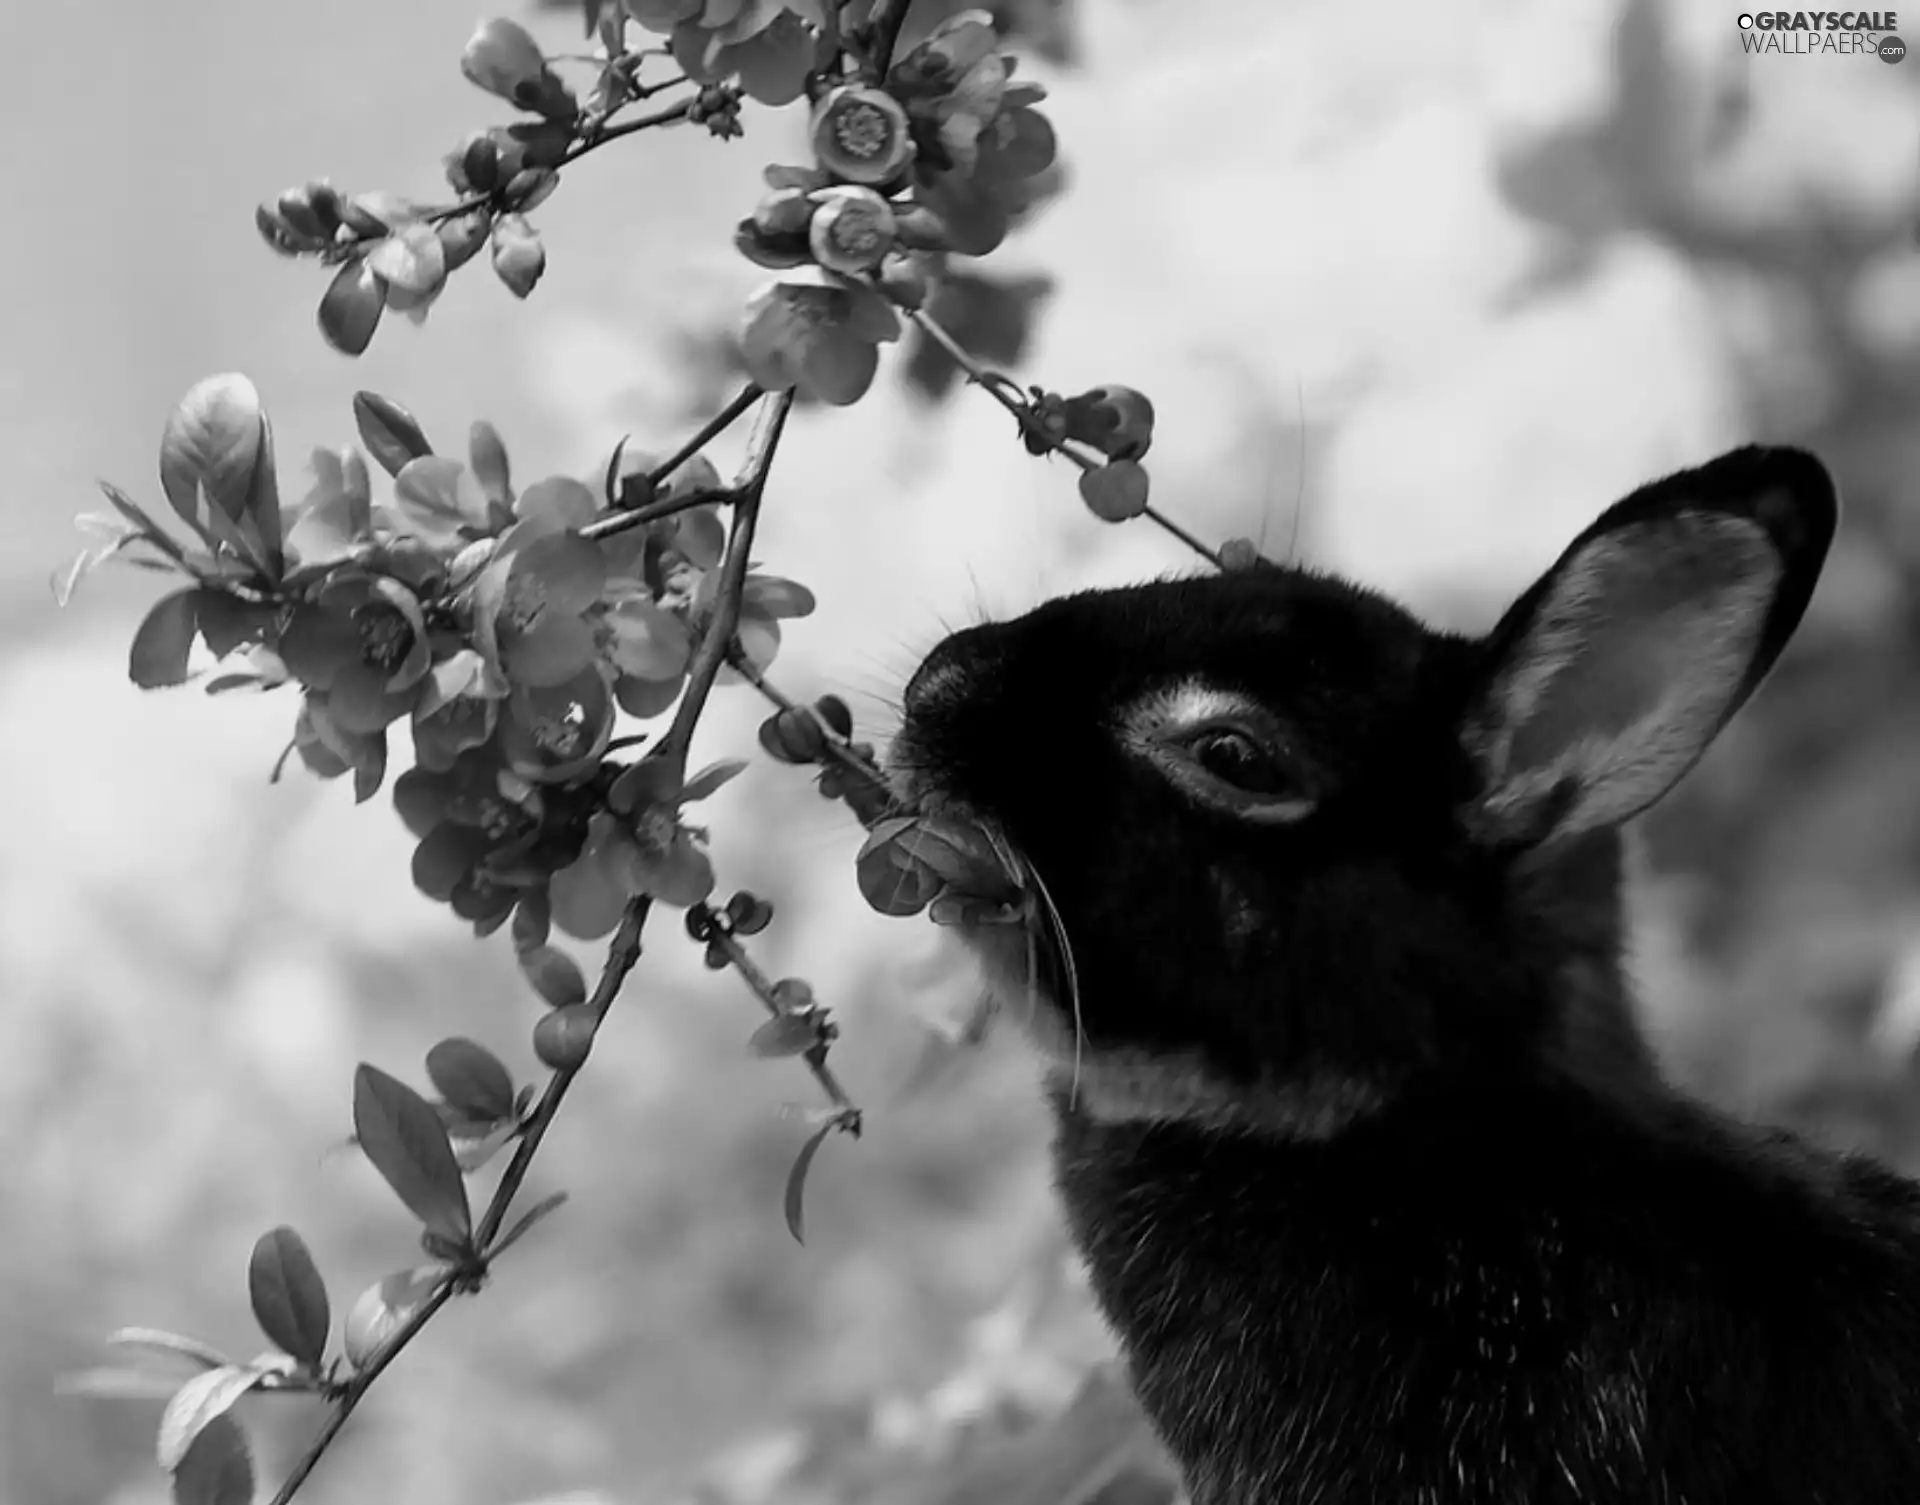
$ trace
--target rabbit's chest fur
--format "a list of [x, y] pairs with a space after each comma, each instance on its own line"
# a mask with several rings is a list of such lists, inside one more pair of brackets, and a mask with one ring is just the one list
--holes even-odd
[[1762, 1143], [1675, 1102], [1656, 1129], [1597, 1104], [1527, 1103], [1500, 1091], [1447, 1115], [1386, 1116], [1326, 1142], [1289, 1144], [1174, 1125], [1099, 1124], [1060, 1103], [1056, 1167], [1069, 1218], [1104, 1308], [1120, 1334], [1141, 1400], [1185, 1470], [1196, 1505], [1320, 1505], [1335, 1502], [1754, 1505], [1920, 1500], [1920, 1230], [1913, 1188], [1865, 1162], [1818, 1155], [1779, 1136]]

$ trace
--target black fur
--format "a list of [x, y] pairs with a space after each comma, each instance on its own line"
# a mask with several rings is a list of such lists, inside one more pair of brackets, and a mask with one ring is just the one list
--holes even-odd
[[[1255, 1108], [1319, 1080], [1361, 1088], [1366, 1108], [1293, 1135], [1252, 1111], [1242, 1125], [1169, 1115], [1141, 1122], [1090, 1111], [1064, 1068], [1054, 1077], [1059, 1190], [1144, 1404], [1186, 1472], [1196, 1505], [1330, 1505], [1334, 1502], [1742, 1505], [1920, 1501], [1920, 1188], [1882, 1168], [1730, 1122], [1665, 1085], [1633, 1024], [1620, 971], [1619, 837], [1612, 820], [1582, 825], [1581, 808], [1630, 813], [1658, 797], [1763, 678], [1805, 610], [1833, 531], [1838, 501], [1820, 463], [1799, 451], [1748, 449], [1642, 489], [1600, 518], [1483, 641], [1434, 632], [1383, 598], [1323, 576], [1277, 568], [1074, 595], [943, 641], [910, 683], [895, 764], [916, 796], [985, 818], [1045, 880], [1073, 954], [1084, 1053], [1192, 1063], [1223, 1093]], [[1257, 825], [1195, 803], [1119, 735], [1138, 698], [1193, 679], [1252, 698], [1274, 723], [1288, 782], [1314, 805], [1294, 823]], [[1506, 688], [1541, 665], [1561, 677], [1547, 711]], [[1065, 1013], [1067, 959], [1042, 951], [1044, 989]], [[1548, 627], [1561, 607], [1583, 624], [1574, 655]], [[1663, 740], [1635, 716], [1650, 705], [1678, 729]], [[1591, 751], [1619, 732], [1632, 757]]]

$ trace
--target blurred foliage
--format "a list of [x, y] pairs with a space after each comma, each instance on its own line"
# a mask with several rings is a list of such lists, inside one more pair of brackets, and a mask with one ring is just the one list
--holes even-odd
[[1757, 297], [1798, 308], [1796, 347], [1757, 351], [1736, 369], [1751, 433], [1814, 448], [1841, 478], [1846, 515], [1815, 609], [1765, 692], [1737, 719], [1714, 756], [1643, 824], [1655, 872], [1674, 877], [1683, 941], [1705, 976], [1708, 998], [1675, 1063], [1707, 1094], [1832, 1141], [1869, 1149], [1920, 1171], [1920, 924], [1920, 526], [1911, 485], [1920, 456], [1920, 346], [1876, 327], [1871, 304], [1882, 272], [1906, 259], [1918, 210], [1891, 224], [1819, 200], [1756, 209], [1715, 182], [1751, 127], [1751, 77], [1732, 48], [1706, 80], [1676, 61], [1668, 14], [1655, 0], [1627, 0], [1615, 35], [1616, 95], [1612, 111], [1584, 127], [1529, 144], [1506, 162], [1502, 182], [1512, 204], [1559, 232], [1576, 267], [1608, 238], [1636, 233], [1666, 244], [1716, 281], [1750, 281]]

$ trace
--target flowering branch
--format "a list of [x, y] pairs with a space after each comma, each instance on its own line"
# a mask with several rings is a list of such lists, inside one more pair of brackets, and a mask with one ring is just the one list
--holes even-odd
[[[493, 1262], [563, 1199], [558, 1193], [513, 1216], [539, 1148], [641, 952], [652, 913], [679, 907], [711, 967], [735, 971], [767, 1011], [754, 1051], [803, 1059], [828, 1099], [787, 1180], [786, 1220], [799, 1238], [803, 1178], [828, 1134], [860, 1135], [863, 1114], [827, 1063], [838, 1029], [801, 978], [769, 979], [740, 943], [770, 922], [771, 904], [743, 891], [717, 906], [705, 832], [681, 814], [747, 765], [732, 759], [689, 771], [689, 748], [722, 668], [731, 667], [775, 707], [758, 740], [776, 761], [818, 765], [819, 792], [845, 802], [870, 833], [855, 864], [860, 891], [879, 912], [959, 923], [1016, 921], [1029, 897], [1018, 861], [990, 836], [901, 807], [841, 698], [795, 703], [766, 678], [785, 621], [813, 611], [811, 591], [755, 569], [750, 558], [771, 467], [797, 397], [845, 406], [863, 396], [904, 318], [1014, 417], [1031, 453], [1067, 455], [1088, 508], [1109, 522], [1143, 515], [1220, 568], [1228, 561], [1147, 504], [1153, 409], [1143, 393], [1113, 384], [1065, 397], [988, 370], [929, 309], [952, 256], [986, 256], [1057, 184], [1054, 132], [985, 10], [960, 11], [896, 58], [910, 0], [875, 0], [863, 27], [846, 34], [840, 11], [767, 0], [716, 26], [679, 10], [587, 0], [593, 58], [549, 56], [517, 22], [485, 20], [460, 58], [465, 76], [521, 113], [515, 123], [470, 134], [444, 161], [455, 202], [438, 207], [311, 182], [259, 207], [255, 223], [274, 250], [330, 268], [318, 323], [335, 351], [361, 355], [388, 308], [420, 323], [454, 271], [486, 250], [498, 280], [523, 299], [543, 276], [547, 254], [529, 217], [572, 164], [613, 141], [683, 121], [738, 137], [740, 103], [807, 103], [810, 163], [766, 167], [767, 193], [733, 232], [740, 253], [780, 273], [750, 299], [738, 349], [751, 380], [685, 443], [659, 459], [617, 448], [598, 486], [561, 475], [515, 486], [501, 435], [476, 422], [463, 460], [437, 450], [406, 408], [370, 392], [353, 402], [364, 450], [317, 450], [312, 491], [283, 504], [265, 406], [244, 376], [215, 376], [194, 386], [169, 418], [159, 458], [167, 526], [115, 487], [66, 585], [114, 554], [179, 577], [134, 633], [128, 670], [143, 689], [202, 678], [189, 659], [203, 646], [216, 662], [207, 690], [296, 688], [295, 754], [319, 778], [347, 778], [360, 801], [386, 786], [392, 729], [410, 732], [413, 764], [391, 782], [395, 808], [415, 837], [414, 883], [483, 936], [508, 925], [520, 972], [548, 1008], [531, 1033], [548, 1078], [536, 1091], [475, 1040], [443, 1039], [426, 1054], [434, 1100], [364, 1063], [354, 1082], [355, 1142], [418, 1222], [430, 1264], [395, 1273], [361, 1294], [345, 1321], [344, 1358], [327, 1359], [332, 1319], [326, 1287], [298, 1233], [278, 1227], [255, 1244], [248, 1295], [274, 1350], [246, 1365], [169, 1333], [121, 1338], [190, 1357], [206, 1370], [177, 1388], [160, 1425], [159, 1456], [183, 1505], [251, 1495], [251, 1458], [228, 1408], [249, 1391], [318, 1393], [332, 1404], [271, 1503], [288, 1505], [378, 1377], [451, 1298], [479, 1290]], [[728, 485], [701, 451], [758, 406], [743, 466]], [[608, 944], [593, 988], [549, 931]], [[645, 736], [614, 734], [617, 714], [650, 721], [673, 717], [644, 757], [623, 756]], [[477, 1219], [465, 1178], [512, 1147]], [[592, 92], [578, 96], [552, 65], [591, 62]], [[685, 72], [648, 84], [640, 71], [653, 57], [677, 59]], [[619, 120], [640, 102], [681, 87], [690, 97]], [[392, 478], [392, 496], [375, 504], [367, 456]], [[636, 49], [635, 25], [672, 41]]]
[[[516, 1147], [474, 1232], [472, 1260], [449, 1269], [426, 1301], [413, 1310], [368, 1363], [336, 1394], [334, 1408], [274, 1498], [273, 1505], [287, 1505], [375, 1380], [446, 1302], [463, 1289], [475, 1289], [486, 1270], [486, 1258], [527, 1176], [547, 1130], [587, 1057], [584, 1048], [576, 1061], [555, 1071], [520, 1129]], [[791, 392], [768, 397], [733, 492], [737, 499], [723, 577], [711, 622], [695, 656], [680, 707], [661, 753], [683, 775], [688, 746], [737, 626], [759, 505], [792, 401]], [[642, 952], [642, 933], [654, 901], [644, 893], [629, 901], [611, 943], [599, 982], [585, 1006], [597, 1030]], [[857, 1136], [860, 1115], [825, 1062], [828, 1036], [806, 1052], [805, 1060], [845, 1120], [844, 1131]], [[768, 1008], [779, 1011], [771, 986], [729, 932], [715, 940]]]

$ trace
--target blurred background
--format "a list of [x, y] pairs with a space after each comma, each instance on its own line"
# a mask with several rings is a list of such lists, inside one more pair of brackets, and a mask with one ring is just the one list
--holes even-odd
[[[1479, 628], [1600, 508], [1641, 481], [1754, 437], [1814, 446], [1838, 472], [1850, 511], [1820, 596], [1784, 666], [1679, 795], [1647, 821], [1635, 954], [1649, 1024], [1673, 1073], [1719, 1101], [1920, 1167], [1920, 424], [1920, 63], [1742, 54], [1732, 7], [1709, 0], [1471, 0], [1439, 11], [1407, 0], [1026, 0], [1001, 8], [1053, 95], [1067, 190], [984, 264], [956, 323], [1021, 375], [1068, 392], [1111, 379], [1147, 389], [1158, 407], [1155, 500], [1207, 539], [1243, 534], [1398, 593], [1442, 623]], [[621, 433], [667, 447], [712, 409], [726, 375], [715, 342], [761, 274], [728, 245], [768, 160], [800, 161], [799, 121], [749, 107], [744, 142], [662, 131], [581, 164], [540, 214], [550, 270], [524, 308], [484, 275], [457, 278], [423, 330], [394, 323], [357, 364], [325, 350], [312, 322], [320, 275], [267, 253], [249, 223], [254, 203], [303, 178], [433, 195], [444, 150], [500, 114], [458, 74], [471, 1], [5, 8], [8, 234], [0, 239], [0, 427], [9, 461], [0, 736], [0, 1505], [143, 1505], [166, 1498], [151, 1450], [159, 1404], [59, 1394], [114, 1327], [163, 1325], [251, 1355], [244, 1271], [254, 1237], [284, 1221], [306, 1234], [343, 1310], [360, 1288], [415, 1259], [409, 1219], [341, 1139], [356, 1060], [409, 1076], [441, 1035], [473, 1034], [531, 1077], [534, 1015], [502, 935], [482, 944], [410, 888], [407, 839], [384, 797], [356, 810], [344, 786], [266, 776], [290, 732], [291, 700], [135, 691], [125, 649], [154, 583], [105, 571], [62, 613], [48, 592], [101, 476], [152, 502], [160, 425], [193, 380], [244, 369], [269, 401], [287, 487], [313, 444], [349, 442], [354, 389], [391, 394], [439, 435], [491, 417], [524, 476], [591, 469]], [[865, 1139], [829, 1143], [810, 1181], [807, 1247], [788, 1239], [779, 1198], [813, 1085], [796, 1066], [747, 1059], [754, 1003], [662, 922], [532, 1178], [573, 1201], [505, 1261], [484, 1301], [454, 1304], [390, 1371], [301, 1496], [320, 1502], [1166, 1500], [1124, 1401], [1088, 1375], [1113, 1352], [1064, 1253], [1030, 1063], [1009, 1029], [973, 1049], [942, 1048], [974, 998], [969, 971], [930, 927], [871, 914], [851, 882], [859, 831], [796, 770], [760, 759], [709, 807], [721, 882], [770, 895], [780, 915], [758, 948], [771, 972], [805, 975], [842, 1016], [841, 1074], [869, 1114]], [[774, 475], [761, 556], [820, 595], [774, 670], [791, 694], [846, 693], [867, 736], [885, 737], [904, 675], [950, 623], [1021, 609], [1065, 588], [1188, 567], [1164, 534], [1096, 523], [1062, 467], [1029, 459], [991, 403], [901, 380], [897, 361], [859, 406], [800, 413]], [[297, 1403], [248, 1403], [263, 1479], [275, 1482], [317, 1419]], [[763, 710], [737, 689], [718, 696], [699, 753], [741, 752]], [[555, 49], [574, 47], [576, 15], [508, 7]]]

